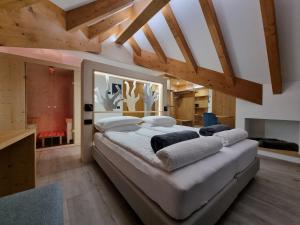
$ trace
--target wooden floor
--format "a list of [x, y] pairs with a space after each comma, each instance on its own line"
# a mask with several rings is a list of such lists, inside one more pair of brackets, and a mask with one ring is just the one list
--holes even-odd
[[[79, 147], [68, 147], [38, 152], [37, 157], [37, 166], [38, 186], [56, 182], [62, 185], [64, 193], [64, 203], [65, 225], [129, 225], [142, 224], [135, 214], [105, 175], [96, 163], [85, 165], [80, 162], [80, 152]], [[261, 160], [261, 168], [257, 176], [240, 195], [236, 201], [219, 221], [218, 225], [300, 225], [300, 165], [289, 163], [282, 161], [265, 158]]]

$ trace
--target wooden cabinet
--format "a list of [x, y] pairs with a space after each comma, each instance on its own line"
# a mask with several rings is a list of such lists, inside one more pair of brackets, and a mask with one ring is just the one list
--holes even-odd
[[30, 189], [35, 187], [35, 173], [36, 167], [35, 158], [35, 130], [25, 130], [2, 132], [0, 134], [0, 196], [3, 196]]
[[236, 101], [235, 97], [230, 96], [221, 92], [216, 91], [212, 90], [210, 92], [208, 88], [202, 88], [200, 89], [194, 90], [176, 91], [169, 93], [169, 102], [172, 107], [172, 112], [170, 109], [170, 115], [174, 117], [179, 121], [192, 121], [194, 126], [203, 126], [203, 114], [206, 112], [213, 112], [218, 118], [219, 122], [227, 125], [233, 128], [235, 127], [235, 107]]

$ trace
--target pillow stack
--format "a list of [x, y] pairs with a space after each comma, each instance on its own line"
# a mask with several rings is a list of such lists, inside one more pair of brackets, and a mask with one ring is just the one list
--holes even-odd
[[131, 116], [114, 116], [116, 117], [111, 117], [105, 118], [98, 120], [95, 124], [96, 129], [101, 132], [104, 132], [112, 129], [125, 127], [134, 126], [137, 124], [141, 123], [144, 121], [140, 118]]

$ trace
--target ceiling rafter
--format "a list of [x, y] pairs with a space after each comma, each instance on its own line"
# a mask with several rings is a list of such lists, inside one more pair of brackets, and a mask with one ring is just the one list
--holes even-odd
[[279, 45], [277, 32], [276, 21], [276, 16], [275, 5], [274, 0], [260, 0], [260, 4], [263, 22], [265, 39], [266, 43], [269, 65], [272, 88], [274, 94], [281, 94], [283, 90], [282, 84], [282, 80], [280, 60]]
[[82, 27], [98, 22], [99, 20], [111, 15], [119, 11], [120, 10], [130, 6], [133, 4], [133, 0], [98, 0], [94, 2], [93, 2], [68, 11], [66, 13], [66, 29], [69, 30], [74, 30], [79, 29]]
[[175, 39], [187, 63], [192, 67], [194, 71], [197, 71], [198, 66], [194, 57], [183, 34], [175, 16], [170, 5], [171, 4], [167, 4], [162, 10], [162, 12]]
[[147, 39], [160, 60], [165, 63], [167, 62], [167, 58], [161, 46], [156, 38], [149, 25], [147, 24], [145, 24], [142, 29]]
[[142, 66], [146, 68], [163, 72], [172, 75], [177, 78], [192, 82], [193, 83], [202, 85], [225, 93], [257, 104], [262, 104], [262, 85], [254, 82], [243, 79], [237, 77], [235, 85], [236, 86], [230, 87], [224, 83], [225, 75], [221, 73], [200, 67], [198, 67], [197, 72], [191, 69], [188, 64], [180, 61], [168, 58], [166, 63], [162, 63], [155, 54], [144, 51], [143, 50], [141, 56], [134, 55], [134, 60], [135, 64]]
[[235, 77], [233, 69], [228, 52], [226, 48], [225, 42], [222, 33], [218, 20], [215, 9], [213, 4], [213, 0], [199, 0], [205, 19], [207, 23], [208, 27], [210, 33], [217, 53], [228, 85], [232, 87], [235, 83]]
[[[73, 32], [69, 32], [65, 30], [65, 12], [50, 1], [42, 1], [38, 3], [31, 5], [30, 8], [22, 7], [17, 10], [5, 11], [0, 9], [0, 19], [1, 23], [0, 30], [0, 46], [35, 48], [60, 49], [74, 50], [98, 53], [101, 51], [101, 46], [96, 39], [90, 40], [84, 36], [80, 30]], [[21, 1], [15, 0], [16, 3]]]
[[117, 25], [103, 32], [98, 35], [98, 39], [99, 43], [101, 43], [108, 39], [109, 38], [113, 35], [117, 35], [120, 31], [120, 25]]
[[130, 24], [123, 30], [117, 38], [116, 43], [121, 44], [123, 44], [131, 37], [142, 27], [161, 9], [171, 0], [151, 0], [139, 14], [137, 14]]
[[140, 47], [134, 38], [135, 37], [131, 37], [128, 41], [128, 42], [130, 45], [133, 51], [136, 55], [141, 56], [141, 49]]
[[128, 7], [128, 8], [123, 9], [116, 13], [88, 27], [88, 35], [90, 39], [95, 37], [101, 33], [108, 30], [117, 25], [131, 18], [132, 16], [133, 11], [132, 7]]

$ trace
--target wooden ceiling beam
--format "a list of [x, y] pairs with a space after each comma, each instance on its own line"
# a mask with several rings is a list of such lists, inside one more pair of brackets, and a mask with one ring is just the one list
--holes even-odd
[[175, 16], [172, 10], [170, 5], [168, 3], [162, 10], [162, 12], [175, 39], [186, 61], [191, 67], [194, 71], [196, 71], [198, 67], [197, 63], [196, 62], [185, 38], [183, 34]]
[[1, 0], [0, 3], [0, 9], [11, 10], [19, 10], [21, 8], [26, 7], [32, 5], [36, 3], [39, 3], [44, 1], [46, 0]]
[[110, 29], [115, 26], [131, 18], [133, 12], [132, 11], [132, 7], [128, 7], [106, 18], [105, 18], [97, 23], [92, 25], [88, 27], [88, 35], [90, 39], [97, 36], [99, 34]]
[[133, 51], [136, 55], [141, 56], [141, 49], [140, 47], [134, 38], [135, 37], [131, 37], [128, 41], [128, 42], [130, 45]]
[[225, 84], [224, 80], [226, 76], [224, 74], [214, 71], [200, 67], [198, 67], [197, 72], [191, 69], [188, 64], [177, 60], [167, 58], [167, 63], [162, 63], [155, 54], [144, 51], [143, 50], [141, 56], [134, 55], [134, 62], [138, 65], [154, 70], [160, 71], [171, 75], [178, 78], [208, 87], [245, 100], [258, 104], [262, 104], [262, 85], [257, 83], [236, 77], [236, 81], [235, 86], [231, 87]]
[[262, 15], [264, 29], [265, 39], [269, 64], [270, 75], [271, 77], [272, 89], [274, 94], [281, 94], [283, 90], [280, 59], [279, 47], [277, 31], [276, 20], [276, 14], [274, 0], [260, 0], [261, 11]]
[[65, 12], [49, 1], [44, 1], [31, 5], [30, 8], [21, 8], [17, 10], [8, 11], [0, 10], [0, 19], [1, 23], [0, 28], [0, 46], [31, 48], [60, 49], [74, 50], [99, 53], [101, 49], [101, 46], [96, 39], [90, 40], [79, 30], [75, 32], [69, 32], [65, 30]]
[[98, 39], [99, 43], [102, 43], [103, 42], [109, 38], [113, 35], [117, 35], [119, 33], [120, 29], [119, 25], [115, 26], [111, 28], [110, 29], [105, 31], [98, 35]]
[[147, 24], [145, 24], [142, 29], [145, 35], [152, 47], [155, 52], [160, 60], [165, 63], [167, 62], [167, 58], [161, 46], [156, 38], [149, 25]]
[[201, 7], [211, 35], [217, 53], [224, 73], [226, 77], [227, 84], [230, 86], [233, 86], [235, 82], [235, 77], [233, 69], [227, 49], [225, 43], [215, 10], [214, 6], [213, 5], [213, 0], [199, 0]]
[[133, 4], [133, 0], [98, 0], [94, 2], [93, 2], [68, 11], [66, 13], [66, 29], [68, 30], [72, 30], [79, 29], [84, 26], [88, 26], [89, 25], [98, 22], [102, 17], [102, 19], [115, 13], [122, 9], [123, 9], [132, 5]]
[[148, 3], [142, 11], [138, 14], [135, 17], [132, 21], [121, 33], [118, 37], [116, 41], [117, 44], [123, 44], [131, 37], [142, 27], [161, 9], [171, 0], [152, 0], [152, 1]]

